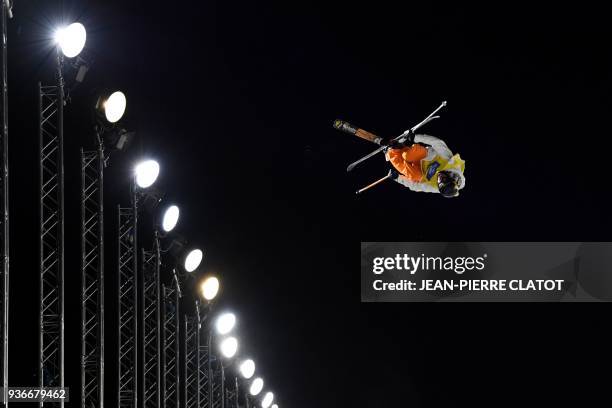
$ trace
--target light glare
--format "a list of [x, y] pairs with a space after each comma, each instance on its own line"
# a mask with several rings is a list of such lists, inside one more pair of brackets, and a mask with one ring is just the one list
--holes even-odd
[[185, 271], [190, 273], [196, 270], [199, 266], [202, 260], [203, 256], [203, 252], [199, 249], [195, 249], [190, 252], [185, 259], [184, 266]]
[[136, 179], [136, 184], [141, 188], [147, 188], [154, 184], [159, 174], [160, 169], [159, 165], [156, 161], [152, 160], [147, 160], [138, 164], [135, 169]]
[[58, 29], [55, 34], [55, 41], [59, 46], [63, 54], [68, 58], [76, 57], [83, 49], [86, 41], [86, 31], [84, 27], [81, 23], [73, 23], [66, 27]]
[[239, 369], [239, 370], [244, 379], [249, 379], [254, 375], [255, 369], [255, 364], [253, 360], [251, 359], [247, 359], [240, 364]]
[[253, 396], [257, 396], [262, 390], [264, 385], [263, 379], [259, 378], [254, 379], [249, 389], [249, 393]]
[[216, 296], [219, 290], [220, 285], [219, 280], [215, 277], [210, 277], [205, 279], [201, 285], [201, 289], [202, 295], [205, 300], [209, 301], [213, 300]]
[[225, 313], [217, 318], [216, 325], [216, 329], [219, 335], [223, 335], [227, 334], [234, 328], [236, 321], [236, 316], [232, 313]]
[[126, 97], [121, 91], [117, 91], [112, 93], [109, 98], [105, 101], [103, 106], [105, 115], [107, 121], [111, 123], [115, 123], [120, 120], [123, 116], [126, 108], [127, 102]]
[[164, 213], [162, 223], [162, 227], [165, 232], [169, 232], [173, 230], [177, 224], [179, 219], [179, 215], [180, 213], [179, 208], [175, 205], [171, 205], [173, 206], [168, 207]]
[[274, 396], [272, 392], [267, 392], [264, 397], [261, 404], [262, 408], [269, 408], [273, 401]]
[[221, 342], [220, 347], [222, 355], [227, 358], [231, 358], [236, 354], [238, 347], [238, 342], [236, 338], [234, 337], [228, 337]]

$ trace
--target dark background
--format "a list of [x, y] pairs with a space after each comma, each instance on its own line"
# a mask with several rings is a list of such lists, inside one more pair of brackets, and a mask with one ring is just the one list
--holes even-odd
[[[162, 167], [159, 183], [181, 207], [180, 233], [207, 250], [204, 270], [219, 273], [223, 282], [222, 306], [236, 311], [244, 353], [252, 356], [281, 407], [392, 406], [442, 407], [475, 404], [501, 405], [513, 396], [525, 403], [580, 400], [601, 394], [598, 369], [609, 375], [611, 359], [604, 347], [609, 343], [602, 307], [538, 305], [359, 305], [358, 251], [360, 241], [606, 240], [610, 229], [607, 144], [611, 78], [610, 30], [604, 11], [585, 6], [451, 6], [428, 2], [400, 6], [391, 1], [361, 5], [345, 2], [261, 2], [63, 1], [17, 1], [9, 30], [9, 66], [11, 169], [11, 295], [10, 384], [34, 386], [37, 362], [37, 150], [37, 82], [52, 80], [51, 35], [59, 22], [81, 21], [88, 29], [87, 53], [96, 61], [82, 86], [74, 90], [66, 115], [66, 380], [72, 391], [72, 406], [78, 399], [79, 299], [78, 150], [93, 145], [89, 110], [97, 88], [121, 88], [129, 98], [125, 124], [140, 134], [131, 152], [113, 155], [106, 174], [108, 310], [107, 333], [115, 331], [114, 206], [128, 202], [129, 173], [137, 157], [155, 157]], [[336, 116], [383, 136], [393, 137], [421, 120], [444, 99], [449, 103], [441, 118], [423, 130], [442, 138], [466, 160], [466, 187], [458, 199], [412, 193], [391, 182], [356, 198], [353, 191], [387, 173], [381, 154], [347, 176], [345, 166], [370, 151], [374, 146], [331, 129]], [[108, 406], [114, 406], [115, 350], [110, 344], [107, 355]]]

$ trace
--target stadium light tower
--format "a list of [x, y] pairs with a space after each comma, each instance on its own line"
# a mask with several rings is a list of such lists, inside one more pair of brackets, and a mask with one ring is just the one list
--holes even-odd
[[[129, 134], [118, 127], [118, 123], [125, 113], [127, 101], [124, 94], [118, 91], [108, 94], [101, 94], [92, 109], [95, 113], [94, 117], [95, 149], [81, 149], [81, 319], [81, 408], [104, 407], [104, 266], [104, 211], [103, 207], [104, 177], [104, 170], [107, 165], [109, 156], [106, 150], [122, 150], [127, 145], [126, 140]], [[62, 31], [58, 36], [62, 52], [75, 49], [75, 45], [67, 44], [61, 45], [62, 40], [68, 41], [66, 31]]]
[[119, 272], [118, 287], [118, 317], [119, 325], [118, 348], [119, 352], [118, 373], [118, 397], [117, 406], [121, 408], [125, 407], [132, 408], [138, 407], [139, 364], [138, 359], [138, 285], [138, 216], [139, 204], [147, 189], [153, 185], [159, 176], [160, 168], [158, 162], [148, 159], [135, 164], [131, 187], [131, 207], [118, 207], [118, 218], [119, 222], [118, 235], [118, 268]]
[[[153, 279], [150, 273], [144, 275], [144, 322], [143, 326], [145, 331], [143, 335], [145, 357], [143, 373], [144, 377], [143, 382], [145, 388], [144, 407], [153, 406], [167, 408], [179, 408], [180, 404], [180, 299], [182, 295], [179, 279], [174, 268], [172, 280], [169, 285], [162, 284], [161, 299], [156, 291], [159, 283], [159, 266], [161, 262], [160, 255], [167, 251], [161, 250], [160, 239], [165, 237], [176, 229], [180, 216], [180, 210], [177, 205], [162, 205], [162, 211], [158, 212], [155, 222], [154, 235], [154, 246], [158, 257], [156, 265], [147, 269], [155, 272], [157, 281]], [[152, 327], [155, 312], [157, 312], [157, 327]], [[157, 363], [150, 357], [157, 351]], [[146, 390], [156, 391], [160, 395], [158, 400], [153, 393]], [[161, 333], [161, 338], [155, 338], [156, 333]], [[153, 308], [156, 301], [159, 309]], [[152, 341], [157, 340], [161, 342], [156, 344]], [[156, 198], [158, 204], [162, 201]], [[157, 345], [157, 350], [153, 346]]]
[[[211, 353], [208, 317], [219, 294], [220, 286], [219, 279], [213, 275], [207, 275], [196, 282], [195, 315], [184, 313], [184, 347], [185, 351], [184, 368], [184, 408], [198, 408], [202, 406], [213, 406], [208, 404], [211, 400], [212, 387], [211, 368]], [[173, 251], [178, 261], [177, 267], [173, 270], [175, 281], [180, 282], [179, 277], [183, 280], [190, 281], [195, 280], [197, 276], [196, 271], [200, 266], [203, 259], [203, 251], [197, 248], [189, 248], [183, 243], [175, 241]]]
[[[195, 315], [184, 314], [184, 360], [179, 357], [179, 329], [180, 325], [179, 304], [179, 299], [183, 294], [182, 286], [195, 281], [197, 276], [196, 271], [199, 267], [203, 259], [203, 251], [197, 248], [189, 247], [179, 239], [175, 238], [166, 251], [175, 257], [175, 265], [172, 271], [172, 284], [168, 287], [164, 286], [163, 357], [164, 362], [161, 377], [163, 382], [161, 400], [163, 408], [178, 408], [180, 404], [179, 398], [180, 380], [180, 360], [184, 361], [183, 372], [184, 378], [183, 389], [185, 401], [182, 406], [188, 408], [200, 408], [200, 394], [201, 378], [207, 375], [207, 365], [201, 370], [202, 361], [208, 361], [207, 349], [201, 350], [200, 329], [200, 301], [195, 302]], [[220, 284], [217, 277], [210, 275], [196, 283], [196, 294], [202, 297], [204, 303], [208, 305], [215, 299], [219, 291]], [[173, 230], [177, 223], [180, 212], [177, 206], [171, 205], [165, 208], [159, 221], [160, 235], [166, 234]]]
[[[195, 303], [196, 316], [185, 315], [185, 348], [186, 352], [185, 361], [185, 407], [189, 408], [203, 406], [214, 406], [213, 401], [220, 401], [217, 397], [220, 393], [219, 383], [214, 380], [217, 370], [213, 370], [213, 364], [216, 357], [212, 346], [214, 325], [210, 318], [215, 300], [219, 297], [220, 286], [219, 279], [211, 274], [202, 278], [198, 284], [198, 293], [200, 297]], [[189, 278], [194, 276], [194, 272], [199, 266], [202, 260], [203, 252], [197, 249], [188, 250], [183, 247], [180, 252], [181, 266], [179, 270], [182, 276]], [[232, 345], [228, 343], [228, 353]], [[225, 324], [234, 324], [226, 320]]]
[[[179, 324], [175, 319], [179, 316], [177, 310], [168, 310], [167, 293], [162, 297], [160, 291], [160, 270], [162, 258], [161, 239], [165, 237], [175, 229], [178, 223], [180, 214], [179, 207], [173, 204], [160, 207], [162, 211], [157, 211], [162, 200], [158, 194], [145, 193], [145, 201], [153, 202], [158, 216], [155, 221], [152, 251], [142, 251], [142, 282], [140, 295], [142, 312], [140, 325], [142, 342], [142, 356], [139, 382], [143, 385], [142, 392], [143, 408], [153, 407], [159, 408], [162, 403], [165, 407], [169, 404], [177, 403], [178, 391], [178, 348]], [[137, 165], [136, 183], [141, 187], [150, 187], [160, 171], [156, 162], [150, 163], [145, 162]], [[177, 284], [174, 288], [179, 296], [178, 279], [174, 279]], [[173, 308], [178, 309], [178, 300], [175, 300]], [[172, 334], [165, 329], [171, 327], [175, 330]], [[175, 357], [168, 359], [168, 352]]]
[[[137, 359], [137, 364], [141, 367], [137, 369], [136, 384], [142, 384], [140, 392], [143, 407], [160, 407], [161, 390], [159, 379], [161, 375], [161, 358], [160, 354], [161, 340], [159, 327], [161, 315], [159, 285], [159, 278], [161, 262], [161, 255], [159, 231], [156, 227], [154, 234], [153, 250], [149, 251], [142, 250], [142, 267], [135, 266], [137, 276], [141, 273], [140, 286], [138, 277], [135, 278], [136, 287], [140, 289], [140, 296], [136, 295], [135, 299], [141, 298], [140, 308], [136, 307], [136, 328], [140, 330], [140, 335], [136, 334], [135, 339], [141, 338], [140, 343], [135, 340], [136, 350], [140, 344], [142, 350], [141, 359]], [[147, 196], [147, 190], [155, 184], [160, 172], [160, 166], [156, 160], [146, 159], [136, 164], [134, 168], [134, 181], [132, 193], [133, 211], [135, 221], [140, 209], [140, 204]], [[138, 254], [137, 238], [138, 230], [135, 224], [133, 235], [135, 249]], [[109, 102], [116, 93], [111, 95], [105, 104], [106, 117], [108, 118]], [[120, 114], [111, 115], [111, 119], [115, 120]], [[178, 217], [173, 221], [178, 221]]]
[[[232, 361], [238, 352], [239, 344], [235, 336], [227, 336], [234, 330], [236, 323], [236, 319], [234, 314], [230, 313], [223, 313], [216, 319], [215, 326], [215, 333], [219, 337], [218, 348], [221, 358], [216, 360], [216, 368], [212, 374], [213, 382], [217, 389], [213, 394], [213, 406], [217, 405], [224, 408], [228, 405], [231, 407], [237, 405], [238, 397], [238, 387], [237, 378], [234, 379], [235, 384], [233, 389], [226, 387], [226, 368], [225, 363]], [[208, 335], [212, 338], [212, 332]]]
[[[205, 277], [200, 281], [199, 288], [199, 293], [200, 299], [196, 303], [199, 321], [198, 332], [199, 344], [198, 348], [199, 352], [198, 367], [198, 390], [200, 401], [205, 406], [213, 406], [215, 387], [213, 365], [214, 355], [212, 347], [212, 334], [213, 330], [210, 318], [213, 309], [214, 301], [219, 295], [220, 286], [219, 281], [215, 276], [210, 275]], [[201, 251], [191, 251], [185, 259], [185, 263], [184, 270], [189, 271], [194, 265], [190, 266], [188, 260], [199, 261], [202, 255]]]
[[[51, 86], [39, 85], [39, 133], [40, 155], [39, 197], [40, 235], [39, 248], [40, 276], [39, 345], [39, 358], [38, 375], [40, 387], [64, 387], [64, 165], [63, 150], [64, 106], [67, 101], [64, 90], [65, 86], [63, 72], [64, 58], [72, 58], [78, 55], [86, 44], [86, 29], [79, 23], [75, 23], [60, 29], [55, 34], [56, 64], [55, 84]], [[60, 401], [59, 406], [63, 407], [64, 403]]]
[[162, 284], [163, 308], [163, 322], [162, 326], [163, 340], [162, 346], [163, 356], [162, 374], [161, 379], [163, 383], [161, 401], [163, 408], [180, 408], [180, 350], [179, 346], [180, 342], [180, 314], [179, 310], [180, 306], [180, 294], [178, 280], [174, 279], [169, 285]]

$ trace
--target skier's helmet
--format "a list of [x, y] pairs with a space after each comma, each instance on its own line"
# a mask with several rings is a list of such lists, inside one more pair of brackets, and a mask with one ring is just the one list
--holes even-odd
[[449, 171], [443, 170], [438, 173], [437, 177], [437, 181], [440, 194], [446, 198], [450, 198], [455, 197], [459, 195], [459, 189], [460, 177], [456, 173]]

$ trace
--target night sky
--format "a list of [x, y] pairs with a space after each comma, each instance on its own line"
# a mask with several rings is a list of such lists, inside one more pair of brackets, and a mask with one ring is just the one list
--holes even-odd
[[[129, 152], [112, 154], [105, 177], [107, 258], [107, 332], [110, 337], [116, 329], [115, 207], [129, 202], [129, 174], [137, 158], [153, 157], [161, 164], [160, 186], [182, 209], [179, 233], [207, 253], [202, 270], [219, 274], [224, 288], [218, 309], [231, 308], [239, 318], [239, 338], [282, 407], [450, 407], [487, 402], [490, 406], [538, 391], [524, 406], [575, 397], [583, 406], [602, 389], [594, 368], [610, 372], [609, 336], [601, 307], [540, 305], [461, 305], [359, 304], [359, 241], [605, 241], [612, 226], [609, 208], [608, 120], [612, 101], [611, 30], [603, 10], [584, 7], [549, 8], [511, 4], [485, 7], [418, 2], [408, 5], [379, 1], [363, 5], [346, 2], [214, 1], [187, 2], [143, 1], [17, 1], [9, 28], [9, 84], [11, 188], [11, 293], [10, 384], [36, 385], [38, 301], [38, 198], [37, 82], [52, 80], [52, 34], [58, 23], [79, 20], [88, 29], [87, 55], [95, 62], [82, 85], [74, 89], [65, 111], [66, 225], [66, 380], [75, 407], [79, 388], [79, 148], [93, 148], [91, 109], [98, 89], [122, 89], [129, 99], [124, 125], [139, 135]], [[338, 117], [385, 137], [395, 136], [419, 122], [444, 99], [449, 102], [440, 119], [422, 130], [439, 137], [466, 160], [466, 187], [457, 199], [413, 193], [390, 181], [356, 198], [354, 191], [386, 174], [388, 168], [381, 154], [347, 175], [346, 165], [371, 151], [375, 146], [332, 129], [332, 121]], [[107, 349], [107, 407], [114, 406], [116, 348], [113, 335]], [[144, 228], [143, 245], [152, 244]], [[578, 377], [590, 386], [579, 387]]]

